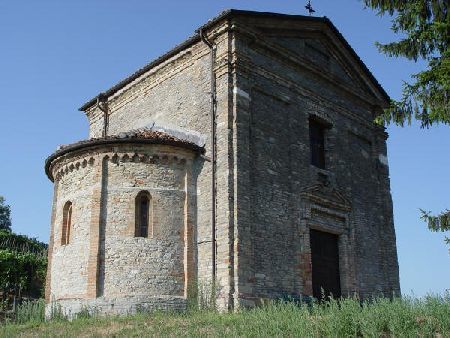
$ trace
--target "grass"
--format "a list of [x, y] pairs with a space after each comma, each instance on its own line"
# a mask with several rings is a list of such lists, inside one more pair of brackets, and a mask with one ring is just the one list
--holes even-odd
[[211, 336], [230, 337], [244, 336], [249, 337], [351, 337], [355, 336], [372, 337], [417, 337], [450, 337], [450, 295], [444, 296], [431, 296], [420, 299], [407, 298], [390, 300], [381, 298], [368, 302], [360, 302], [356, 299], [332, 300], [323, 304], [301, 305], [290, 303], [271, 303], [259, 308], [232, 313], [220, 313], [210, 310], [191, 310], [185, 313], [142, 313], [131, 316], [117, 317], [94, 317], [84, 316], [71, 321], [60, 319], [47, 322], [30, 315], [31, 320], [19, 323], [7, 323], [0, 328], [0, 337], [47, 337], [51, 336], [70, 337], [114, 336], [118, 337], [139, 336], [162, 336], [177, 337], [184, 336], [207, 337]]

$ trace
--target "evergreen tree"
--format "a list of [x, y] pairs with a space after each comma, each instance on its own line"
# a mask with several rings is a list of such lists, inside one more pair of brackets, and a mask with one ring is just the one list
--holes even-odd
[[378, 122], [388, 124], [392, 122], [402, 126], [406, 123], [410, 124], [413, 118], [419, 120], [422, 127], [428, 127], [435, 123], [450, 124], [449, 98], [450, 94], [450, 51], [449, 47], [450, 33], [450, 17], [448, 9], [449, 0], [364, 0], [365, 5], [378, 11], [380, 15], [388, 14], [394, 17], [392, 21], [392, 31], [403, 35], [399, 41], [383, 44], [377, 43], [379, 50], [389, 56], [402, 57], [416, 61], [423, 58], [427, 63], [427, 69], [413, 75], [413, 83], [404, 83], [402, 100], [396, 101], [392, 100], [390, 108], [385, 110], [385, 113], [378, 118]]
[[[434, 232], [443, 232], [450, 231], [450, 210], [447, 210], [443, 212], [436, 216], [434, 216], [429, 212], [427, 212], [423, 210], [421, 210], [422, 216], [420, 217], [428, 223], [428, 225], [429, 229]], [[450, 238], [446, 237], [445, 239], [446, 243], [450, 245]]]
[[[401, 33], [402, 37], [399, 41], [386, 44], [377, 43], [379, 50], [389, 56], [402, 57], [416, 61], [423, 58], [428, 64], [426, 70], [413, 75], [414, 83], [404, 83], [402, 100], [398, 101], [392, 101], [390, 107], [378, 118], [378, 122], [386, 124], [393, 122], [402, 126], [406, 123], [410, 124], [413, 118], [419, 120], [422, 127], [428, 127], [435, 123], [450, 124], [449, 100], [450, 96], [450, 51], [449, 47], [450, 33], [450, 27], [449, 0], [364, 0], [365, 5], [378, 11], [380, 15], [387, 14], [394, 16], [392, 23], [392, 30], [396, 33]], [[427, 222], [430, 230], [436, 232], [450, 231], [450, 209], [435, 216], [421, 209], [421, 218]], [[450, 245], [450, 238], [446, 238], [446, 242]]]
[[11, 211], [10, 210], [10, 206], [5, 204], [5, 200], [1, 195], [0, 197], [0, 230], [4, 230], [11, 231], [11, 222], [10, 215]]

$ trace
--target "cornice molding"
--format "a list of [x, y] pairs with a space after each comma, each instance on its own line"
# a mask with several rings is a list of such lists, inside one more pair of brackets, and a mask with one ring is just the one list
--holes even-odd
[[176, 166], [185, 166], [190, 159], [182, 154], [170, 154], [158, 153], [150, 154], [146, 152], [133, 152], [125, 151], [123, 152], [107, 152], [98, 154], [91, 154], [89, 153], [72, 157], [67, 155], [55, 160], [50, 169], [52, 173], [53, 178], [57, 181], [61, 180], [64, 176], [76, 171], [86, 168], [92, 167], [97, 163], [99, 163], [105, 160], [115, 164], [126, 163], [139, 163], [154, 164]]

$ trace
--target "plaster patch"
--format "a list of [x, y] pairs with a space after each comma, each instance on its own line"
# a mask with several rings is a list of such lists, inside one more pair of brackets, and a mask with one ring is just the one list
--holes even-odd
[[380, 154], [379, 155], [379, 161], [386, 166], [388, 166], [388, 159], [386, 155]]
[[251, 100], [249, 94], [243, 90], [237, 87], [234, 87], [233, 92], [235, 94], [244, 98], [248, 100]]

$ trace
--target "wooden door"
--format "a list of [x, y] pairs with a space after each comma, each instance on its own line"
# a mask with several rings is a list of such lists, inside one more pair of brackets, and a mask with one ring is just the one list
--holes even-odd
[[326, 297], [332, 294], [335, 299], [341, 296], [339, 262], [338, 236], [333, 234], [311, 229], [310, 232], [311, 259], [312, 263], [312, 276], [313, 296], [318, 299], [322, 299], [322, 288]]

